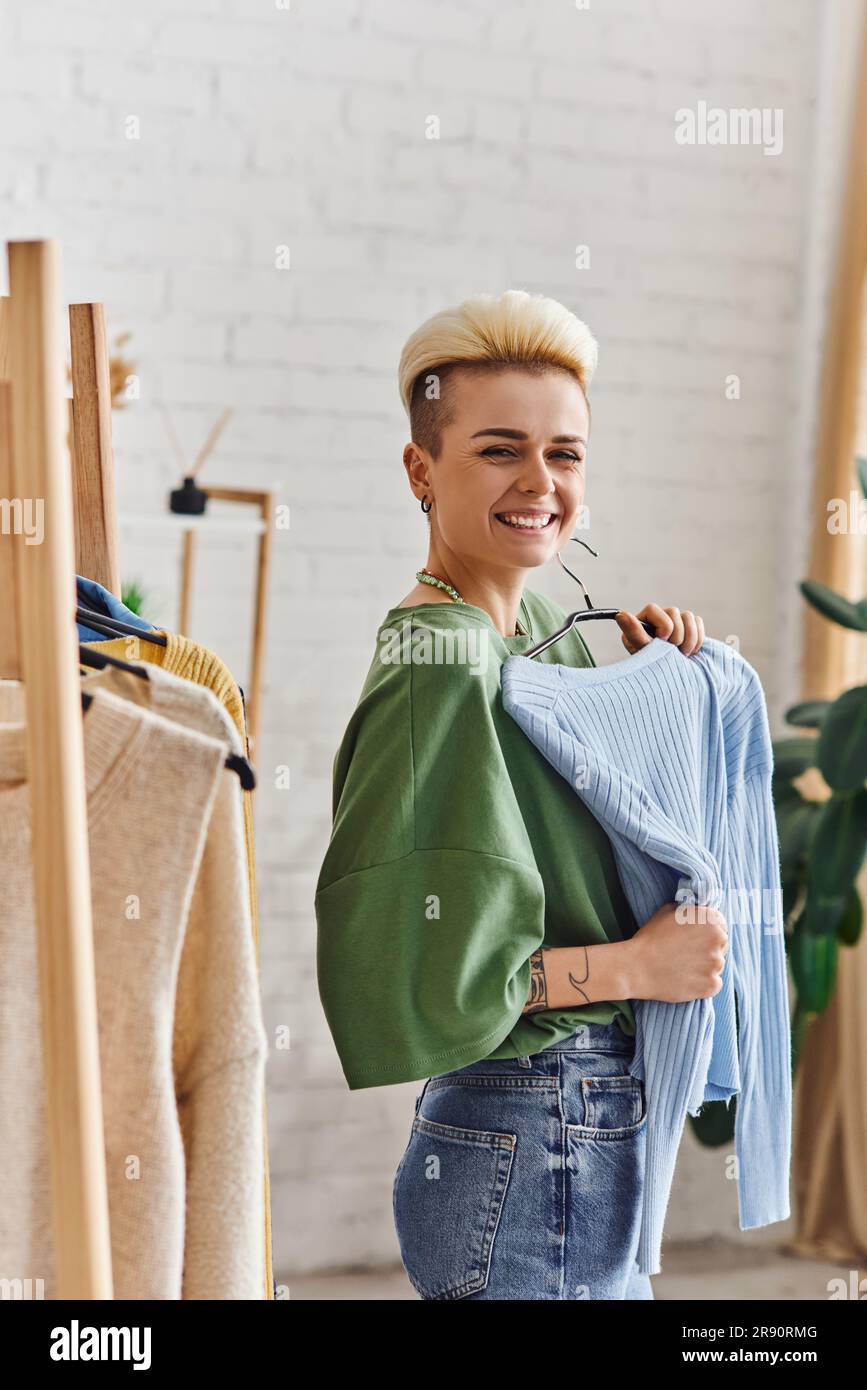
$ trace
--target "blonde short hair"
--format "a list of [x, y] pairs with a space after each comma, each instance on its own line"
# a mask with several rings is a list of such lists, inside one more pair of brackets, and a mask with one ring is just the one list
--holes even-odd
[[[411, 424], [414, 439], [437, 457], [441, 444], [441, 431], [453, 416], [441, 389], [445, 380], [456, 368], [465, 368], [468, 374], [519, 368], [538, 372], [562, 369], [574, 375], [585, 394], [597, 366], [598, 346], [587, 325], [557, 300], [513, 288], [498, 296], [482, 295], [469, 298], [456, 307], [440, 311], [421, 324], [408, 338], [401, 353], [398, 372], [400, 395]], [[439, 395], [428, 396], [429, 377], [438, 378]]]

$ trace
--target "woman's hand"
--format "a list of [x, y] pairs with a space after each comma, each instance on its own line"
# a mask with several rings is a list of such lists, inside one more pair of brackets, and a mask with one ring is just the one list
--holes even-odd
[[684, 655], [689, 656], [698, 650], [705, 636], [703, 620], [688, 610], [682, 611], [675, 607], [664, 609], [653, 603], [648, 603], [636, 616], [624, 610], [616, 615], [615, 620], [621, 629], [623, 643], [629, 653], [633, 654], [652, 640], [641, 625], [640, 619], [648, 621], [656, 632], [656, 636], [676, 644]]
[[728, 932], [726, 920], [720, 912], [711, 906], [690, 906], [687, 911], [696, 917], [695, 921], [681, 921], [685, 905], [673, 903], [665, 904], [625, 943], [630, 954], [627, 971], [631, 997], [653, 999], [674, 1003], [713, 997], [723, 987], [721, 978], [728, 946]]

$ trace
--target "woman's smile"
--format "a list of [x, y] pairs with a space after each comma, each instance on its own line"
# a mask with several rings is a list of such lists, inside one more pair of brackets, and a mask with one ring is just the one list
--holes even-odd
[[554, 523], [558, 514], [545, 510], [531, 508], [527, 509], [503, 511], [494, 514], [497, 521], [515, 534], [529, 536], [550, 528]]

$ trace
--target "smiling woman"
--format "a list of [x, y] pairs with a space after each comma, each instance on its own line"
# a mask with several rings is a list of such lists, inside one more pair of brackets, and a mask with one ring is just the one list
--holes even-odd
[[[466, 600], [487, 608], [503, 635], [513, 635], [527, 570], [549, 560], [575, 528], [583, 499], [590, 413], [585, 391], [595, 369], [599, 349], [588, 328], [557, 301], [509, 290], [498, 299], [482, 296], [428, 319], [406, 342], [399, 366], [400, 392], [410, 420], [412, 438], [403, 455], [411, 488], [428, 515], [430, 538], [425, 575], [439, 577]], [[402, 602], [407, 606], [423, 601], [422, 581]]]
[[[316, 884], [317, 972], [323, 1008], [351, 1090], [427, 1078], [394, 1186], [395, 1227], [406, 1272], [422, 1298], [653, 1298], [649, 1281], [636, 1267], [646, 1128], [643, 1082], [629, 1074], [636, 1043], [632, 1000], [683, 984], [683, 934], [666, 933], [666, 915], [640, 929], [629, 909], [606, 831], [503, 708], [502, 663], [567, 622], [560, 606], [524, 586], [528, 575], [565, 547], [583, 507], [590, 422], [586, 389], [596, 366], [597, 346], [586, 325], [554, 300], [510, 290], [496, 299], [482, 296], [434, 316], [412, 334], [401, 355], [398, 379], [412, 434], [402, 456], [410, 487], [429, 520], [428, 555], [415, 587], [384, 615], [367, 678], [334, 762], [332, 837]], [[574, 629], [538, 659], [578, 667], [595, 665], [584, 639]], [[697, 634], [683, 621], [649, 604], [661, 633], [691, 648]], [[396, 633], [410, 660], [382, 658]], [[635, 950], [640, 933], [656, 933], [657, 950]], [[472, 650], [474, 660], [435, 655]], [[636, 648], [650, 641], [637, 622]], [[631, 615], [620, 613], [625, 643]]]

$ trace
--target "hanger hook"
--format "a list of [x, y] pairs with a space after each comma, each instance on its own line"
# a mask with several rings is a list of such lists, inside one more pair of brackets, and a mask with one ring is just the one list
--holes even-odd
[[[564, 562], [559, 552], [557, 552], [557, 558], [561, 566], [579, 585], [584, 595], [586, 606], [590, 610], [593, 606], [589, 594], [583, 582]], [[589, 550], [591, 554], [598, 558], [598, 552], [593, 549], [587, 542], [576, 536], [571, 536], [570, 540], [583, 545]]]

